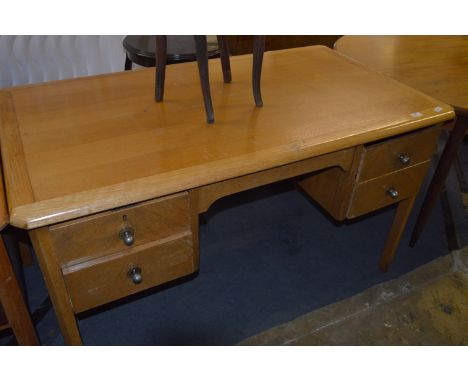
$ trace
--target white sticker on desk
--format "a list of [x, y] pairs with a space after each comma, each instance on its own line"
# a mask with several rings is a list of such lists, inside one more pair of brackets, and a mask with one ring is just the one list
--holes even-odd
[[438, 106], [434, 108], [434, 111], [436, 112], [440, 112], [444, 109], [442, 107]]
[[413, 117], [420, 117], [424, 115], [420, 112], [416, 112], [409, 114]]

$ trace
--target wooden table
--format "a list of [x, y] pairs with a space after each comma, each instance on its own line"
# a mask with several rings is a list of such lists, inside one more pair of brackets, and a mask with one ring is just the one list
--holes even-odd
[[399, 205], [379, 264], [385, 270], [391, 261], [434, 150], [442, 124], [454, 118], [453, 108], [384, 76], [365, 69], [328, 48], [317, 46], [266, 53], [262, 83], [265, 105], [261, 110], [251, 103], [251, 57], [239, 56], [232, 59], [235, 82], [223, 84], [219, 63], [211, 60], [213, 100], [218, 116], [215, 125], [204, 124], [196, 63], [169, 66], [167, 97], [164, 103], [153, 102], [154, 70], [142, 70], [14, 88], [0, 93], [1, 140], [11, 224], [28, 229], [66, 342], [81, 345], [75, 314], [193, 272], [198, 268], [198, 216], [220, 197], [292, 177], [337, 220], [349, 219], [395, 203]]
[[468, 128], [468, 36], [344, 36], [335, 43], [335, 49], [344, 54], [375, 70], [381, 72], [453, 106], [457, 115], [456, 123], [444, 149], [417, 219], [409, 245], [414, 246], [422, 232], [432, 210], [441, 193], [451, 165], [457, 155], [458, 149]]

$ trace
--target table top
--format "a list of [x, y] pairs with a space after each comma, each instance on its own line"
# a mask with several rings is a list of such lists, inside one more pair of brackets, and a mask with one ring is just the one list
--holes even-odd
[[390, 76], [406, 84], [424, 92], [453, 106], [462, 113], [468, 113], [468, 36], [344, 36], [335, 43], [336, 50], [375, 70]]
[[169, 66], [166, 70], [165, 100], [161, 103], [154, 103], [154, 68], [11, 88], [0, 93], [0, 137], [11, 225], [30, 229], [244, 175], [380, 139], [452, 119], [455, 115], [452, 108], [422, 93], [366, 68], [323, 46], [317, 46], [265, 53], [262, 77], [263, 108], [255, 108], [251, 82], [252, 55], [232, 57], [233, 83], [224, 85], [219, 60], [211, 60], [209, 65], [211, 86], [216, 121], [214, 125], [206, 124], [196, 62]]

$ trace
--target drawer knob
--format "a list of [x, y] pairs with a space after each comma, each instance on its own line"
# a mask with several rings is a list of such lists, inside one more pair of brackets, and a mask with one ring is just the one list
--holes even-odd
[[399, 157], [400, 163], [404, 165], [406, 165], [410, 164], [411, 159], [409, 155], [405, 154], [400, 154]]
[[398, 199], [399, 194], [397, 190], [396, 190], [392, 187], [387, 190], [387, 194], [393, 199]]
[[129, 246], [133, 245], [134, 241], [134, 237], [135, 237], [133, 228], [129, 227], [125, 227], [127, 228], [122, 229], [119, 234], [120, 240], [121, 238], [125, 245]]
[[142, 281], [141, 267], [133, 267], [128, 271], [127, 276], [133, 280], [131, 281], [135, 284], [140, 284]]

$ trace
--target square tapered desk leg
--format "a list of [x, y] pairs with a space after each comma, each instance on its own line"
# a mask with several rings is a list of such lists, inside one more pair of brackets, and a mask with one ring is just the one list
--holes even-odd
[[399, 202], [391, 228], [387, 238], [385, 246], [379, 261], [379, 266], [382, 271], [386, 272], [391, 264], [392, 262], [402, 234], [406, 226], [407, 221], [412, 210], [416, 196], [403, 200]]
[[457, 115], [457, 118], [453, 129], [448, 139], [432, 179], [427, 192], [419, 213], [414, 227], [410, 241], [410, 246], [414, 247], [425, 227], [432, 211], [440, 196], [444, 187], [446, 179], [450, 170], [451, 166], [455, 159], [459, 148], [468, 130], [468, 116]]
[[19, 345], [24, 345], [28, 346], [35, 345], [40, 345], [36, 332], [19, 284], [11, 263], [2, 237], [0, 237], [0, 300], [8, 321], [9, 326], [11, 327]]
[[49, 239], [48, 226], [30, 231], [30, 237], [34, 247], [49, 293], [50, 298], [52, 302], [64, 340], [66, 345], [82, 345], [82, 341], [77, 324], [74, 312], [62, 274], [60, 266], [50, 245]]

